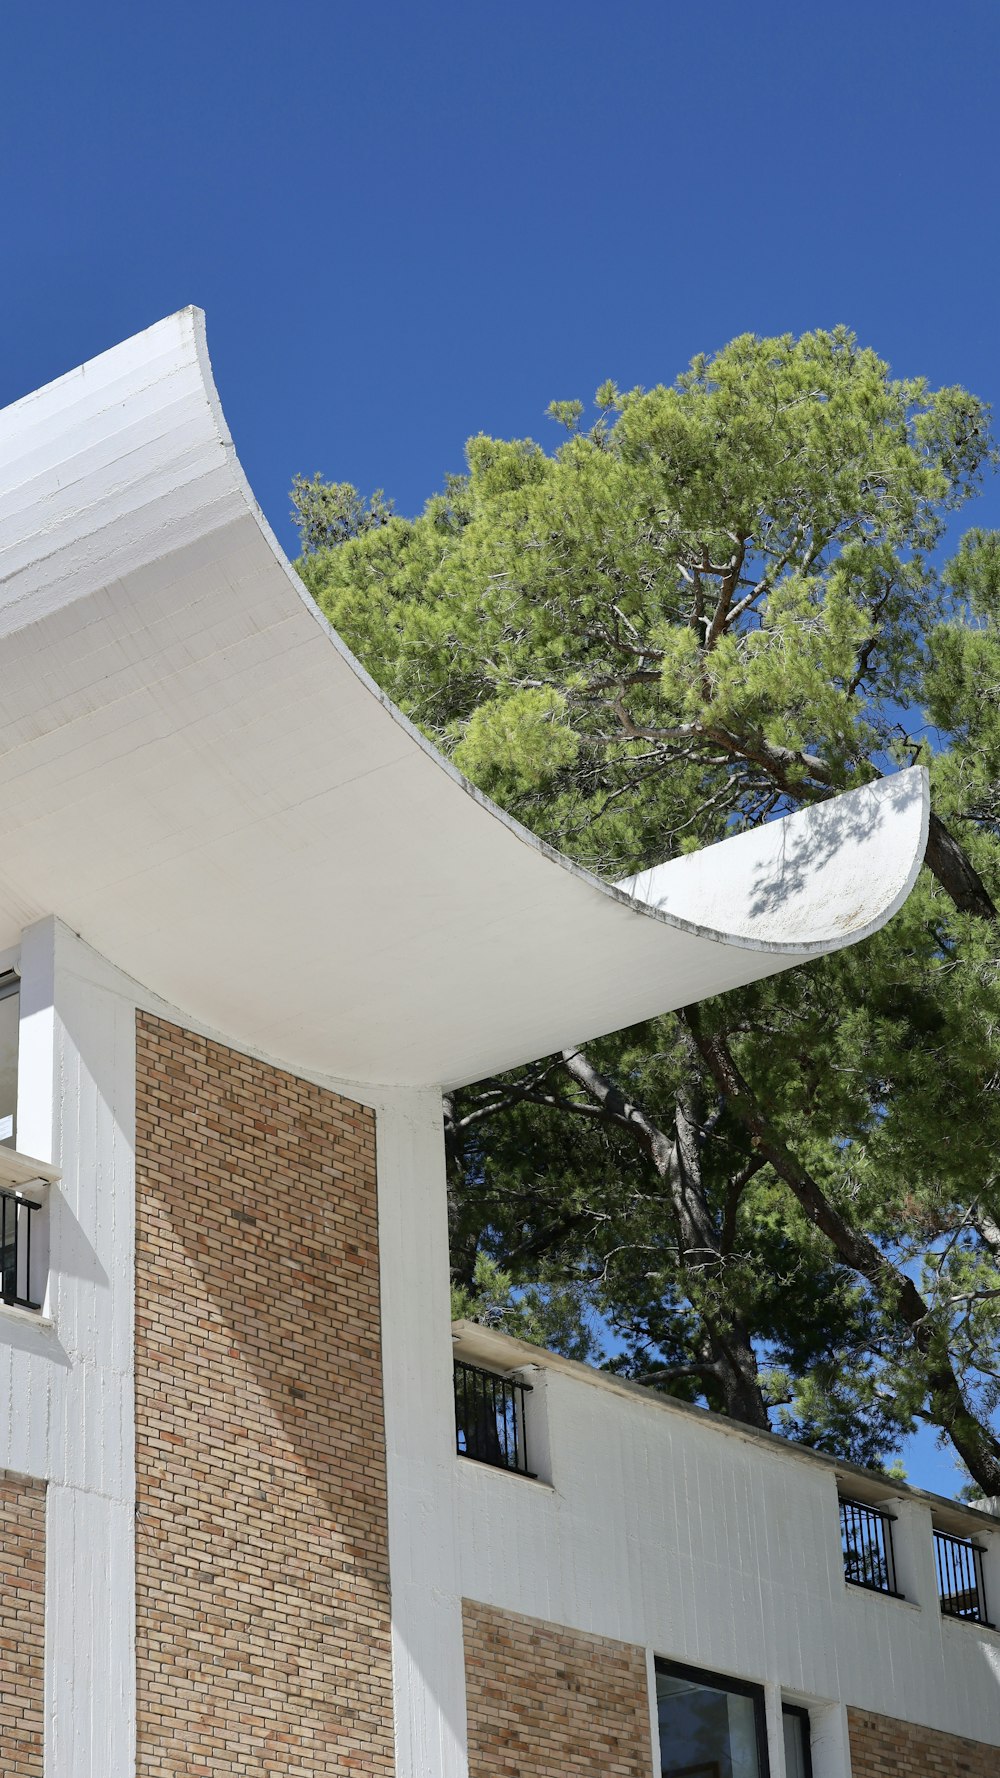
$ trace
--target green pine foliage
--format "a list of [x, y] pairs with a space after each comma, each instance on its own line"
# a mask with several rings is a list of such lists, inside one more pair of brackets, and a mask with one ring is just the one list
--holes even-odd
[[594, 1314], [610, 1329], [615, 1369], [862, 1462], [886, 1462], [919, 1419], [938, 1427], [985, 1493], [1000, 1494], [1000, 1445], [992, 1424], [1000, 1399], [1000, 920], [1000, 537], [972, 531], [942, 567], [944, 529], [994, 463], [987, 408], [967, 392], [899, 379], [844, 329], [766, 340], [745, 335], [664, 387], [598, 391], [591, 424], [575, 400], [551, 404], [564, 436], [550, 452], [529, 440], [472, 439], [466, 465], [412, 522], [346, 484], [296, 481], [304, 551], [299, 570], [325, 614], [390, 696], [480, 786], [539, 835], [611, 880], [920, 759], [931, 769], [934, 812], [928, 864], [908, 904], [883, 934], [827, 961], [460, 1092], [446, 1104], [455, 1282], [461, 1309], [594, 1358]]

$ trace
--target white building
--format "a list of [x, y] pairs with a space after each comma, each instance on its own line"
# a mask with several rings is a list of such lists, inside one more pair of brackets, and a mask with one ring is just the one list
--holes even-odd
[[927, 788], [915, 771], [610, 888], [556, 856], [472, 791], [385, 700], [305, 596], [245, 487], [211, 382], [200, 315], [187, 310], [8, 409], [0, 417], [0, 1239], [0, 1770], [14, 1778], [252, 1778], [360, 1773], [412, 1778], [554, 1778], [567, 1772], [650, 1778], [831, 1778], [1000, 1773], [1000, 1576], [998, 1523], [469, 1325], [450, 1328], [440, 1092], [448, 1087], [805, 961], [875, 931], [905, 900], [923, 854]]

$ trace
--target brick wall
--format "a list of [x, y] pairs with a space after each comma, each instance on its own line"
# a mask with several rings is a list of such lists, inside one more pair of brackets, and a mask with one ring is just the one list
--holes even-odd
[[1000, 1770], [1000, 1748], [946, 1734], [888, 1717], [851, 1708], [848, 1712], [852, 1769], [852, 1778], [996, 1778]]
[[615, 1774], [615, 1778], [650, 1778], [652, 1767], [646, 1659], [643, 1649], [464, 1600], [463, 1615], [469, 1743], [469, 1778], [569, 1778], [573, 1775]]
[[44, 1613], [45, 1484], [0, 1473], [0, 1756], [4, 1778], [42, 1778], [44, 1653], [45, 1620]]
[[137, 1190], [136, 1331], [138, 1778], [270, 1778], [392, 1773], [392, 1737], [386, 1493], [381, 1385], [373, 1113], [335, 1095], [142, 1013], [137, 1019]]

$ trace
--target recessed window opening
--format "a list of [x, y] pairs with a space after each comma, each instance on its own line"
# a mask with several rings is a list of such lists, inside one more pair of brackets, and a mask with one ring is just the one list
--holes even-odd
[[898, 1598], [902, 1597], [897, 1588], [892, 1535], [893, 1516], [866, 1503], [844, 1497], [840, 1501], [840, 1519], [845, 1578], [849, 1584]]
[[0, 1188], [0, 1300], [6, 1304], [34, 1310], [40, 1309], [41, 1304], [32, 1294], [33, 1273], [36, 1269], [32, 1257], [33, 1224], [40, 1205], [17, 1191]]
[[769, 1778], [763, 1688], [659, 1659], [655, 1663], [661, 1778]]
[[0, 1146], [16, 1147], [16, 1125], [19, 1019], [19, 978], [13, 970], [0, 974]]
[[801, 1706], [782, 1703], [782, 1721], [786, 1778], [812, 1778], [811, 1743], [810, 1721], [808, 1710]]
[[987, 1610], [982, 1561], [984, 1548], [969, 1537], [952, 1534], [934, 1527], [934, 1543], [940, 1604], [943, 1615], [991, 1626]]
[[494, 1467], [508, 1470], [533, 1478], [535, 1473], [529, 1468], [526, 1432], [525, 1399], [532, 1386], [456, 1359], [454, 1366], [454, 1384], [456, 1419], [456, 1445], [458, 1454]]

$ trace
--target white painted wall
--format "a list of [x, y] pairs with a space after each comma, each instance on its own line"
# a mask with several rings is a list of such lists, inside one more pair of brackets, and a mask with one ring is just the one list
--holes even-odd
[[1000, 1633], [941, 1619], [931, 1559], [930, 1510], [905, 1500], [894, 1503], [901, 1576], [915, 1602], [902, 1603], [848, 1587], [843, 1579], [835, 1475], [827, 1468], [691, 1416], [550, 1371], [545, 1394], [552, 1459], [552, 1490], [524, 1486], [516, 1477], [450, 1459], [455, 1490], [459, 1575], [465, 1593], [498, 1606], [651, 1647], [660, 1655], [778, 1687], [795, 1700], [841, 1701], [1000, 1745]]
[[1000, 1633], [941, 1619], [929, 1547], [930, 1512], [909, 1496], [894, 1502], [900, 1570], [916, 1602], [902, 1603], [847, 1587], [843, 1577], [835, 1474], [823, 1464], [688, 1412], [613, 1391], [557, 1368], [533, 1374], [534, 1465], [552, 1478], [549, 1487], [456, 1456], [450, 1381], [453, 1350], [445, 1323], [447, 1252], [438, 1107], [431, 1099], [380, 1121], [380, 1188], [392, 1563], [400, 1721], [398, 1778], [463, 1778], [463, 1703], [455, 1678], [461, 1671], [460, 1597], [645, 1646], [652, 1653], [764, 1684], [771, 1704], [772, 1778], [781, 1778], [779, 1697], [811, 1706], [815, 1778], [848, 1778], [845, 1703], [1000, 1745]]
[[45, 1778], [125, 1778], [134, 1768], [133, 1598], [134, 1472], [132, 1353], [134, 1180], [134, 1007], [108, 984], [109, 974], [66, 929], [47, 919], [22, 935], [18, 1140], [23, 1151], [62, 1167], [61, 1183], [51, 1188], [46, 1212], [50, 1267], [43, 1316], [37, 1321], [0, 1307], [0, 1468], [47, 1480]]
[[[780, 1693], [813, 1706], [816, 1778], [846, 1778], [843, 1701], [1000, 1744], [1000, 1634], [940, 1620], [927, 1547], [928, 1509], [908, 1496], [895, 1503], [900, 1580], [919, 1603], [901, 1604], [846, 1588], [842, 1578], [834, 1475], [821, 1465], [678, 1410], [610, 1390], [558, 1367], [533, 1373], [533, 1460], [553, 1484], [530, 1483], [457, 1458], [454, 1449], [447, 1241], [440, 1101], [434, 1090], [372, 1088], [363, 1095], [376, 1108], [398, 1778], [465, 1778], [467, 1767], [461, 1596], [639, 1644], [652, 1652], [764, 1683], [775, 1725]], [[21, 949], [23, 1027], [18, 1115], [20, 1145], [64, 1170], [51, 1195], [51, 1275], [43, 1318], [0, 1312], [0, 1468], [48, 1479], [46, 1778], [130, 1778], [134, 1770], [133, 1387], [134, 1021], [137, 1004], [198, 1030], [197, 1022], [140, 990], [55, 920], [26, 931]], [[987, 1567], [995, 1611], [1000, 1607], [1000, 1543], [995, 1536]], [[321, 1086], [358, 1093], [340, 1079], [310, 1073]]]

